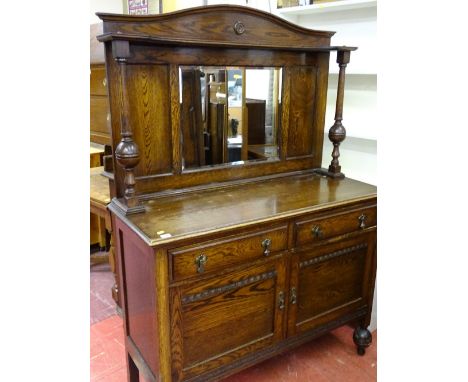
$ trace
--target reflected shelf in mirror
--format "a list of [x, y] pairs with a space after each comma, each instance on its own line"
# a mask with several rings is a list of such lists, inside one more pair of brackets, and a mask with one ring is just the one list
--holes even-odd
[[280, 126], [282, 69], [270, 67], [263, 68], [235, 67], [179, 66], [180, 118], [183, 172], [187, 172], [193, 169], [227, 165], [243, 165], [251, 161], [275, 160], [279, 158], [278, 139]]

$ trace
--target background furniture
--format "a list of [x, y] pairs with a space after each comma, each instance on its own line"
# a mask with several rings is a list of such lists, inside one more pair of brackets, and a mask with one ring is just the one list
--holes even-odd
[[102, 23], [90, 25], [90, 141], [104, 145], [111, 145], [109, 119], [110, 119], [107, 92], [107, 81], [104, 60], [104, 51], [102, 45], [96, 40], [96, 36], [102, 32]]
[[[105, 223], [102, 217], [99, 216], [91, 211], [90, 218], [90, 246], [98, 245], [101, 250], [105, 250], [106, 244], [106, 234]], [[99, 145], [91, 144], [90, 149], [90, 165], [91, 169], [102, 166], [102, 162], [104, 153], [104, 149]], [[93, 175], [96, 171], [91, 170], [91, 184], [93, 181]], [[106, 204], [110, 201], [110, 198]]]
[[[347, 133], [342, 125], [345, 69], [355, 48], [330, 46], [332, 33], [304, 29], [266, 13], [245, 7], [211, 6], [155, 16], [136, 17], [99, 14], [104, 23], [103, 34], [97, 38], [105, 44], [114, 159], [115, 197], [109, 205], [115, 234], [125, 331], [129, 381], [136, 382], [140, 371], [150, 381], [211, 381], [221, 378], [348, 323], [355, 325], [354, 341], [361, 356], [371, 341], [369, 326], [376, 267], [376, 187], [344, 177], [339, 161], [339, 148]], [[226, 164], [205, 168], [187, 169], [183, 167], [184, 153], [181, 125], [179, 65], [282, 67], [281, 126], [279, 133], [279, 157], [264, 161], [253, 161], [234, 166]], [[330, 52], [336, 52], [339, 69], [335, 121], [328, 134], [333, 145], [332, 160], [327, 169], [321, 167]]]
[[[116, 276], [118, 264], [116, 265], [112, 233], [112, 226], [109, 213], [107, 209], [107, 205], [115, 194], [115, 190], [112, 171], [113, 167], [111, 143], [109, 103], [107, 92], [107, 80], [104, 59], [104, 47], [97, 41], [96, 36], [102, 32], [102, 23], [90, 25], [90, 124], [91, 156], [91, 167], [100, 166], [91, 170], [90, 185], [90, 226], [91, 230], [90, 239], [90, 245], [99, 244], [101, 251], [108, 250], [108, 256], [91, 256], [91, 262], [106, 260], [110, 262], [112, 271]], [[117, 277], [112, 290], [112, 295], [116, 303], [118, 311], [120, 311], [120, 291], [118, 285], [119, 281]], [[104, 147], [99, 149], [95, 147]]]
[[[110, 215], [107, 209], [107, 206], [110, 201], [109, 188], [108, 182], [106, 178], [102, 176], [103, 168], [102, 166], [98, 167], [90, 168], [90, 201], [91, 223], [91, 245], [97, 241], [101, 250], [105, 250], [108, 246], [108, 240], [106, 236], [106, 231], [111, 231], [111, 224]], [[99, 260], [109, 260], [108, 255], [104, 258], [101, 256], [96, 257], [92, 257], [92, 262]]]

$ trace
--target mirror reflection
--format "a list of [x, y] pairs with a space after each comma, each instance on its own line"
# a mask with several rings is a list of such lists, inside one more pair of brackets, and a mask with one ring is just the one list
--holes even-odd
[[278, 136], [280, 120], [281, 98], [281, 68], [213, 67], [187, 67], [180, 67], [180, 111], [183, 164], [184, 169], [223, 164], [237, 165], [252, 160], [273, 160], [278, 158]]

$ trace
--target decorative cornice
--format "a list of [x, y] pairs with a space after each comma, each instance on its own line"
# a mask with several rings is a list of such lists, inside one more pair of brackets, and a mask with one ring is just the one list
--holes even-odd
[[300, 263], [300, 268], [301, 268], [315, 264], [321, 262], [337, 257], [349, 254], [351, 253], [367, 247], [368, 245], [367, 243], [363, 243], [358, 245], [339, 250], [328, 254], [317, 257], [301, 262]]
[[242, 280], [219, 287], [205, 290], [201, 292], [194, 294], [183, 296], [181, 300], [183, 304], [195, 302], [206, 298], [232, 290], [260, 281], [266, 280], [272, 278], [276, 277], [276, 271], [269, 271], [259, 275], [251, 276]]

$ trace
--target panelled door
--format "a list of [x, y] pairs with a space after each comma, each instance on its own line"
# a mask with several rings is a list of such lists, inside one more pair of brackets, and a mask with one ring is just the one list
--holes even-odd
[[285, 259], [278, 255], [258, 265], [253, 266], [221, 276], [214, 277], [171, 288], [173, 305], [171, 311], [172, 372], [174, 381], [178, 381], [198, 375], [270, 346], [283, 338], [283, 324], [286, 301], [285, 290]]
[[349, 239], [333, 243], [317, 246], [311, 249], [296, 253], [292, 256], [291, 279], [289, 294], [288, 336], [300, 334], [337, 319], [366, 305], [368, 298], [367, 294], [371, 271], [372, 260], [375, 250], [375, 231]]

